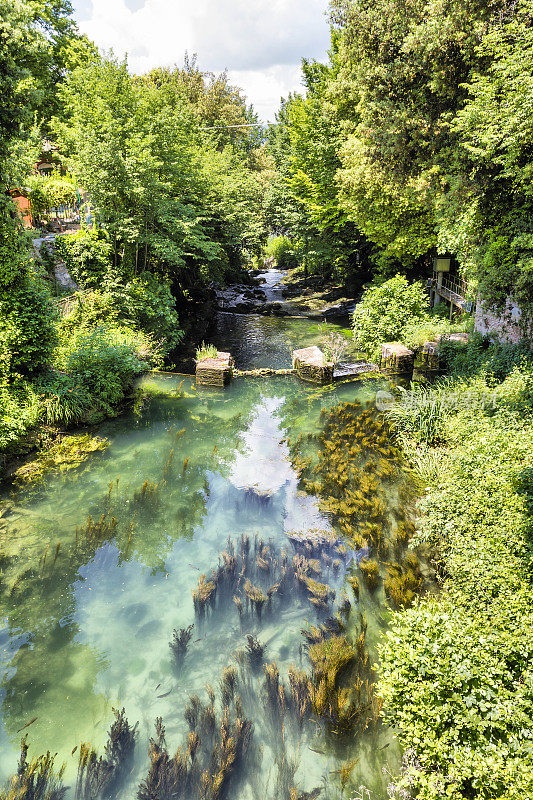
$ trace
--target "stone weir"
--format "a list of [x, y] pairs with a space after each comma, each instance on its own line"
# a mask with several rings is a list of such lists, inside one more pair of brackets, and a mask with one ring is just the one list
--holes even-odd
[[340, 380], [361, 377], [378, 372], [378, 367], [374, 364], [364, 361], [336, 364], [327, 360], [323, 352], [316, 345], [293, 351], [292, 355], [293, 369], [260, 368], [251, 370], [239, 370], [234, 368], [234, 362], [230, 353], [218, 352], [216, 357], [204, 358], [196, 364], [196, 382], [198, 386], [212, 386], [224, 387], [235, 377], [287, 376], [296, 374], [302, 381], [323, 385]]

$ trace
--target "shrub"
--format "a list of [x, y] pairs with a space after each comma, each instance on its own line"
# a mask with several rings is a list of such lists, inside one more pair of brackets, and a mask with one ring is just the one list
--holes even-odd
[[156, 339], [161, 342], [166, 352], [171, 352], [183, 337], [183, 333], [178, 326], [179, 322], [175, 306], [175, 300], [170, 290], [168, 282], [158, 279], [150, 273], [144, 273], [138, 277], [123, 285], [119, 283], [109, 283], [106, 294], [109, 295], [111, 306], [116, 310], [117, 318], [129, 325], [152, 335]]
[[161, 362], [161, 355], [150, 336], [124, 328], [102, 325], [90, 331], [81, 329], [70, 338], [59, 350], [56, 363], [57, 367], [72, 376], [77, 382], [80, 392], [91, 398], [92, 407], [106, 413], [113, 414], [118, 403], [122, 401], [135, 376], [139, 375]]
[[111, 263], [111, 246], [105, 233], [97, 228], [82, 228], [76, 232], [56, 237], [55, 242], [55, 251], [57, 256], [63, 260], [70, 275], [82, 288], [96, 288], [101, 286], [103, 280], [110, 275]]
[[525, 341], [517, 345], [509, 344], [502, 344], [495, 342], [489, 337], [474, 332], [466, 345], [446, 341], [441, 344], [440, 350], [441, 364], [448, 374], [455, 375], [479, 375], [495, 381], [503, 381], [517, 367], [522, 367], [526, 364], [533, 365], [533, 356], [529, 344]]
[[[446, 410], [447, 450], [426, 448], [445, 462], [418, 506], [418, 539], [432, 553], [442, 578], [442, 592], [401, 613], [395, 613], [380, 650], [381, 662], [380, 688], [390, 721], [398, 727], [402, 742], [416, 753], [409, 774], [412, 796], [433, 800], [441, 797], [502, 798], [517, 800], [533, 795], [533, 758], [530, 744], [533, 738], [533, 604], [531, 599], [533, 506], [531, 406], [533, 371], [529, 365], [524, 371], [515, 366], [503, 383], [495, 386], [494, 372], [467, 380], [450, 380], [426, 391], [421, 400], [429, 404], [434, 393], [442, 410]], [[509, 366], [515, 359], [505, 348], [505, 358], [496, 360]]]
[[0, 369], [5, 379], [17, 375], [30, 377], [37, 374], [47, 366], [57, 339], [54, 321], [55, 313], [51, 303], [48, 290], [36, 276], [27, 273], [7, 291], [3, 292], [0, 301]]
[[167, 283], [159, 281], [148, 272], [124, 285], [117, 281], [109, 282], [104, 292], [95, 290], [81, 300], [69, 315], [61, 320], [60, 327], [63, 333], [71, 333], [80, 328], [90, 329], [100, 324], [112, 324], [121, 323], [135, 330], [140, 330], [150, 335], [160, 343], [162, 351], [170, 353], [182, 339], [183, 332], [179, 327], [178, 315], [175, 309], [175, 302]]
[[0, 385], [0, 465], [4, 457], [15, 451], [29, 431], [37, 422], [40, 411], [38, 398], [34, 390], [26, 382], [17, 381], [10, 385]]
[[409, 284], [405, 276], [398, 275], [380, 284], [372, 284], [367, 287], [360, 302], [356, 307], [353, 315], [354, 337], [357, 347], [374, 359], [379, 353], [381, 343], [402, 340], [407, 330], [415, 324], [429, 320], [428, 301], [424, 288], [420, 283]]
[[265, 248], [265, 254], [267, 258], [271, 258], [279, 268], [292, 268], [297, 266], [298, 262], [295, 245], [287, 236], [273, 236], [268, 239]]

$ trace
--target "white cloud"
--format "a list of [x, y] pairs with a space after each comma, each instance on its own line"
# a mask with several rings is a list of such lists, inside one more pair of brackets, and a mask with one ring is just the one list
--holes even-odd
[[75, 0], [81, 29], [103, 50], [113, 49], [118, 56], [127, 52], [130, 67], [138, 74], [157, 66], [182, 62], [185, 50], [198, 53], [201, 68], [217, 71], [227, 67], [233, 82], [242, 88], [262, 119], [272, 120], [281, 97], [301, 88], [299, 64], [302, 57], [323, 59], [329, 42], [329, 30], [324, 16], [328, 4], [327, 0], [194, 0], [92, 0], [92, 7], [84, 0]]

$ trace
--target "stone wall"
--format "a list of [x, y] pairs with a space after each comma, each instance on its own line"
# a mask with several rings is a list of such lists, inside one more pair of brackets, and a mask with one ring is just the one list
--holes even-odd
[[477, 307], [475, 317], [475, 330], [484, 335], [491, 334], [495, 335], [499, 342], [504, 343], [515, 344], [523, 338], [523, 334], [520, 326], [521, 314], [520, 309], [509, 299], [507, 302], [506, 310], [500, 314], [488, 308], [478, 299]]

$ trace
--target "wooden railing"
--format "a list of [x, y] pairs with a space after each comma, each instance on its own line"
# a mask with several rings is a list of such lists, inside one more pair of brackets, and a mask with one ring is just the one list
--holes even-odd
[[54, 299], [52, 301], [58, 311], [60, 316], [63, 317], [67, 316], [74, 310], [77, 305], [81, 304], [91, 296], [93, 290], [87, 289], [68, 296]]

